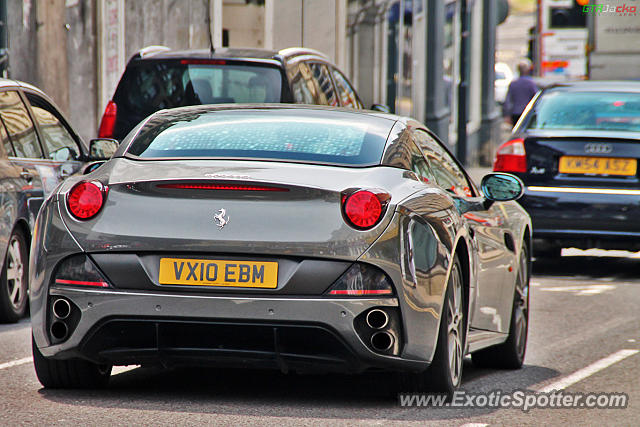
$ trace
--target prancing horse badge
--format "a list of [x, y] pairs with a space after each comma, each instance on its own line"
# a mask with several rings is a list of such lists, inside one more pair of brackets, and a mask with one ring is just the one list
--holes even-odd
[[229, 222], [230, 218], [226, 214], [226, 210], [222, 207], [214, 216], [214, 221], [217, 226], [221, 229]]

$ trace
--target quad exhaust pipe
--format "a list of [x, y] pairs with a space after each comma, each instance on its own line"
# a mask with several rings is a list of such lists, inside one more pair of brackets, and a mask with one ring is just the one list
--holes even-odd
[[69, 302], [65, 299], [59, 298], [54, 301], [52, 305], [52, 311], [54, 315], [57, 319], [63, 320], [69, 317], [71, 313], [71, 306]]
[[72, 311], [71, 303], [67, 300], [63, 298], [56, 298], [51, 305], [51, 311], [53, 315], [52, 321], [49, 332], [52, 338], [57, 342], [66, 340], [69, 336], [70, 329], [67, 323]]
[[389, 322], [389, 317], [386, 312], [380, 309], [373, 309], [367, 313], [366, 322], [368, 326], [374, 329], [381, 329], [387, 326]]
[[379, 352], [384, 352], [390, 350], [393, 346], [394, 342], [394, 338], [392, 334], [388, 332], [384, 331], [380, 331], [375, 333], [371, 337], [371, 345], [373, 349]]
[[67, 336], [68, 332], [68, 328], [67, 326], [64, 322], [60, 321], [56, 321], [52, 323], [50, 330], [51, 336], [57, 340], [64, 340]]

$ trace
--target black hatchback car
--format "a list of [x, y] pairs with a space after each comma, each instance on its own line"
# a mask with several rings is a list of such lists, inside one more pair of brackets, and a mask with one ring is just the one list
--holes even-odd
[[640, 177], [637, 169], [640, 155], [640, 82], [610, 82], [586, 81], [556, 85], [542, 91], [532, 100], [516, 125], [509, 140], [500, 146], [495, 157], [494, 171], [510, 172], [520, 177], [526, 185], [526, 191], [520, 202], [530, 214], [533, 224], [534, 250], [538, 256], [559, 256], [562, 247], [640, 250]]
[[133, 127], [149, 115], [159, 110], [190, 105], [231, 103], [298, 103], [363, 108], [363, 104], [347, 78], [325, 55], [315, 50], [303, 48], [289, 48], [278, 51], [251, 49], [222, 48], [214, 51], [201, 50], [174, 51], [162, 46], [150, 46], [136, 53], [129, 61], [112, 98], [107, 104], [99, 129], [99, 137], [122, 140]]

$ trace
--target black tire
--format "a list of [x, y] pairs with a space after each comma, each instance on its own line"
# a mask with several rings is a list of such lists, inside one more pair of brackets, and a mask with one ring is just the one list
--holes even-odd
[[22, 233], [18, 230], [14, 230], [10, 238], [0, 276], [0, 322], [7, 323], [14, 323], [20, 320], [26, 314], [28, 299], [28, 255], [26, 239]]
[[553, 246], [549, 247], [545, 247], [544, 249], [534, 249], [534, 255], [536, 259], [549, 260], [560, 258], [561, 256], [562, 247]]
[[523, 365], [526, 352], [529, 318], [529, 296], [530, 262], [527, 245], [525, 243], [521, 250], [519, 261], [519, 268], [515, 286], [509, 333], [507, 340], [502, 344], [478, 351], [472, 354], [472, 360], [475, 366], [505, 369], [520, 369]]
[[64, 360], [57, 360], [44, 357], [38, 348], [32, 336], [32, 349], [34, 365], [37, 377], [41, 384], [46, 388], [83, 388], [81, 389], [101, 388], [105, 387], [108, 383], [111, 372], [111, 366], [102, 366], [83, 360], [76, 359]]
[[447, 286], [435, 353], [431, 365], [425, 372], [416, 374], [404, 374], [400, 386], [406, 391], [429, 392], [444, 394], [450, 397], [461, 384], [463, 363], [466, 338], [466, 308], [461, 264], [456, 254]]

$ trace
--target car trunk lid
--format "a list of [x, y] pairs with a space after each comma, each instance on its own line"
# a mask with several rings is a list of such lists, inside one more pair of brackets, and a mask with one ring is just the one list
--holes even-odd
[[[393, 215], [394, 203], [402, 198], [401, 187], [407, 196], [413, 186], [400, 186], [404, 180], [402, 170], [384, 167], [352, 168], [270, 162], [210, 161], [203, 160], [169, 161], [136, 161], [117, 159], [104, 166], [105, 170], [96, 175], [109, 186], [106, 204], [95, 218], [83, 222], [73, 219], [61, 204], [61, 212], [70, 232], [87, 252], [123, 251], [177, 253], [259, 254], [356, 260], [382, 233]], [[381, 220], [372, 229], [361, 231], [350, 227], [344, 220], [341, 207], [343, 191], [349, 188], [377, 188], [394, 195]]]
[[635, 137], [640, 136], [634, 133], [631, 137], [628, 132], [595, 132], [590, 136], [585, 136], [584, 133], [556, 132], [552, 134], [544, 132], [528, 134], [524, 139], [527, 164], [527, 171], [524, 178], [528, 186], [550, 186], [592, 188], [637, 188], [639, 184], [637, 164], [640, 157], [640, 145]]

